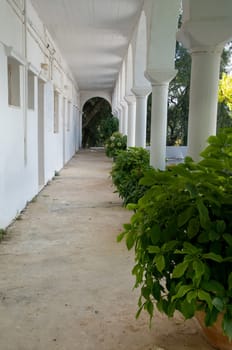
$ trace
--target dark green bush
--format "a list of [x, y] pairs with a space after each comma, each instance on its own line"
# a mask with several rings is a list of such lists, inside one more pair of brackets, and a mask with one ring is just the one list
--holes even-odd
[[221, 311], [224, 315], [222, 327], [227, 337], [232, 338], [232, 129], [225, 129], [217, 136], [209, 137], [209, 146], [202, 153], [203, 160], [198, 163], [193, 162], [190, 158], [186, 158], [185, 163], [170, 168], [164, 171], [150, 170], [140, 182], [141, 185], [149, 188], [136, 205], [130, 206], [137, 211], [132, 217], [130, 224], [126, 224], [124, 232], [117, 239], [125, 238], [128, 249], [135, 248], [135, 257], [136, 263], [132, 272], [136, 278], [136, 287], [141, 287], [138, 316], [142, 309], [147, 310], [152, 318], [155, 304], [160, 311], [172, 317], [175, 310], [179, 310], [186, 318], [192, 318], [197, 310], [202, 310], [206, 313], [205, 324], [208, 326], [213, 324]]
[[148, 151], [142, 148], [137, 147], [132, 147], [127, 150], [119, 152], [114, 164], [112, 168], [111, 174], [113, 183], [116, 187], [119, 195], [123, 200], [124, 205], [131, 203], [137, 203], [138, 199], [141, 198], [147, 188], [146, 186], [139, 184], [139, 180], [143, 177], [145, 172], [150, 168], [149, 163], [149, 155]]

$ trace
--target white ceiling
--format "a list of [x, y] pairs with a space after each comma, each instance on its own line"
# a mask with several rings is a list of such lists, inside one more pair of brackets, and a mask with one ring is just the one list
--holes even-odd
[[38, 13], [45, 24], [69, 65], [77, 81], [78, 85], [81, 90], [96, 90], [108, 89], [112, 90], [124, 57], [135, 26], [138, 20], [144, 0], [31, 0]]

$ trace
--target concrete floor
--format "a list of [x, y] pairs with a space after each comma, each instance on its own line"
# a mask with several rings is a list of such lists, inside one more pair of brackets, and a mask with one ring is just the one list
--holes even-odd
[[102, 151], [82, 151], [77, 154], [61, 172], [39, 195], [10, 227], [6, 238], [0, 246], [0, 350], [172, 350], [189, 349], [208, 350], [212, 349], [204, 340], [194, 320], [185, 322], [178, 316], [173, 320], [168, 320], [165, 316], [157, 314], [153, 322], [152, 329], [149, 329], [147, 316], [144, 312], [138, 320], [134, 320], [137, 306], [138, 291], [132, 291], [135, 278], [130, 275], [133, 264], [133, 253], [126, 250], [124, 242], [116, 244], [116, 237], [122, 228], [122, 224], [129, 221], [130, 212], [122, 208], [120, 200], [113, 190], [109, 176], [111, 161], [105, 157]]

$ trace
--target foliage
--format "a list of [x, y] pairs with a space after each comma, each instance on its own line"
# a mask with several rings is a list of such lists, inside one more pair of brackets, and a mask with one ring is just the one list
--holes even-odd
[[230, 111], [232, 111], [232, 76], [227, 74], [223, 73], [219, 83], [219, 102], [225, 102], [225, 103]]
[[109, 103], [102, 98], [95, 97], [97, 98], [93, 98], [86, 102], [83, 109], [83, 122], [82, 120], [83, 128], [83, 132], [82, 145], [85, 149], [85, 147], [99, 146], [103, 146], [106, 139], [109, 138], [112, 133], [118, 130], [118, 119], [112, 115], [111, 111], [111, 107]]
[[114, 132], [105, 143], [105, 151], [107, 156], [111, 158], [115, 158], [121, 150], [125, 150], [127, 146], [127, 136], [125, 135], [123, 135], [119, 132]]
[[125, 229], [123, 233], [119, 235], [118, 240], [125, 238], [128, 249], [135, 248], [135, 265], [132, 272], [136, 278], [135, 288], [141, 286], [141, 294], [138, 303], [139, 307], [137, 317], [144, 308], [152, 318], [154, 310], [154, 302], [159, 310], [172, 317], [175, 310], [179, 310], [186, 319], [191, 318], [197, 310], [204, 310], [206, 314], [205, 322], [207, 326], [212, 325], [221, 311], [224, 315], [222, 327], [227, 337], [232, 338], [232, 208], [232, 128], [221, 131], [217, 136], [211, 136], [208, 141], [209, 145], [202, 153], [203, 160], [195, 164], [191, 158], [186, 158], [185, 163], [174, 166], [164, 171], [156, 170], [149, 170], [141, 181], [141, 185], [150, 187], [136, 205], [129, 205], [136, 211], [129, 224], [124, 225]]
[[128, 149], [119, 153], [114, 164], [112, 168], [111, 174], [113, 183], [116, 187], [120, 197], [123, 199], [123, 204], [125, 205], [129, 203], [137, 203], [139, 198], [141, 198], [147, 188], [146, 186], [139, 184], [139, 180], [143, 177], [145, 172], [150, 168], [149, 161], [149, 152], [143, 148], [137, 147], [132, 147]]
[[169, 87], [168, 108], [168, 115], [167, 138], [167, 145], [175, 145], [177, 140], [181, 140], [181, 145], [187, 145], [187, 131], [188, 125], [189, 103], [190, 82], [191, 66], [191, 57], [187, 50], [181, 45], [178, 41], [176, 44], [175, 67], [178, 71], [176, 76], [170, 83]]

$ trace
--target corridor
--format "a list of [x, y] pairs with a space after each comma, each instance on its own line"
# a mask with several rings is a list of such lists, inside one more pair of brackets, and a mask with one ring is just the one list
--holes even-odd
[[39, 194], [27, 207], [18, 219], [9, 227], [7, 236], [0, 246], [0, 350], [196, 350], [210, 350], [193, 320], [185, 322], [178, 316], [175, 320], [167, 320], [165, 316], [157, 315], [150, 331], [147, 314], [142, 314], [139, 320], [135, 319], [137, 305], [138, 291], [133, 291], [134, 278], [130, 275], [133, 264], [133, 253], [126, 250], [124, 243], [116, 243], [116, 237], [125, 222], [130, 219], [130, 212], [122, 208], [120, 200], [112, 187], [109, 175], [111, 164], [102, 151], [89, 150], [78, 152], [58, 175]]

